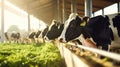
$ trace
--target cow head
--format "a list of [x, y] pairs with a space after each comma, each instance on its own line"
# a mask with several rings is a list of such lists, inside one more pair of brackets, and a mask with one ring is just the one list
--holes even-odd
[[32, 32], [29, 34], [29, 38], [33, 39], [36, 33], [37, 32], [32, 31], [34, 32]]
[[45, 37], [45, 39], [52, 40], [60, 36], [61, 33], [63, 29], [64, 25], [59, 22], [55, 21], [54, 19], [49, 27], [49, 29]]
[[20, 37], [20, 33], [19, 32], [15, 32], [15, 31], [11, 33], [11, 37], [15, 39], [19, 39]]
[[113, 22], [113, 26], [117, 28], [117, 32], [119, 37], [120, 37], [120, 14], [116, 15], [112, 20]]
[[44, 36], [45, 36], [47, 32], [49, 27], [47, 26], [41, 33], [41, 37], [44, 38]]
[[38, 38], [41, 33], [41, 31], [39, 29], [36, 33], [35, 37]]
[[58, 39], [62, 42], [67, 42], [76, 38], [79, 36], [80, 36], [80, 35], [82, 32], [82, 27], [83, 29], [82, 23], [83, 25], [83, 20], [77, 15], [79, 14], [74, 13], [70, 14], [70, 15], [68, 19], [64, 24], [64, 28], [62, 32], [62, 33]]

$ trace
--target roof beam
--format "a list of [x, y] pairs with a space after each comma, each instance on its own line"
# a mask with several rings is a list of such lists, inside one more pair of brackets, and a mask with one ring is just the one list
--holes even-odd
[[[97, 8], [102, 9], [104, 7], [93, 5], [92, 4], [93, 8]], [[84, 4], [80, 3], [77, 3], [78, 6], [83, 6], [84, 8]], [[67, 2], [67, 4], [71, 4], [71, 2]]]
[[120, 0], [100, 0], [103, 1], [114, 3], [120, 2]]
[[[77, 9], [77, 11], [83, 11], [84, 13], [84, 8], [83, 10], [81, 9]], [[70, 11], [71, 11], [71, 8], [69, 7], [65, 8]]]

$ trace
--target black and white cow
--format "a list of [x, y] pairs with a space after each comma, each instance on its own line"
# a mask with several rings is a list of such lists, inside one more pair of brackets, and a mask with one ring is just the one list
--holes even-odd
[[42, 42], [45, 42], [45, 39], [44, 38], [48, 31], [49, 27], [50, 26], [46, 26], [46, 28], [42, 30], [39, 36], [38, 35], [38, 39]]
[[120, 49], [120, 14], [112, 14], [114, 15], [110, 15], [111, 22], [111, 26], [112, 30], [114, 33], [113, 32], [114, 38], [114, 39], [111, 44], [111, 49]]
[[29, 40], [29, 43], [31, 43], [35, 42], [35, 37], [36, 33], [37, 32], [34, 31], [30, 32], [28, 36]]
[[[112, 36], [112, 34], [109, 27], [109, 20], [107, 16], [106, 17], [100, 16], [93, 17], [88, 20], [85, 20], [78, 16], [78, 14], [74, 13], [70, 14], [70, 15], [67, 21], [65, 22], [64, 27], [64, 28], [60, 37], [59, 36], [59, 40], [63, 42], [67, 42], [75, 39], [79, 39], [83, 45], [86, 45], [91, 47], [98, 46], [102, 46], [103, 51], [104, 50], [108, 50], [108, 45], [111, 44]], [[84, 22], [87, 21], [86, 23]]]
[[13, 32], [5, 32], [5, 37], [8, 42], [12, 42], [12, 41], [17, 43], [21, 41], [20, 40], [21, 36], [19, 32], [11, 31]]
[[119, 37], [120, 37], [120, 14], [116, 15], [112, 20], [113, 22], [113, 26], [117, 28], [117, 32]]
[[38, 38], [41, 33], [41, 32], [42, 31], [38, 30], [35, 35], [35, 38]]
[[94, 17], [90, 18], [86, 25], [86, 29], [89, 33], [90, 35], [96, 43], [97, 46], [102, 46], [103, 51], [104, 50], [108, 50], [108, 45], [110, 45], [112, 41], [113, 39], [114, 41], [114, 38], [113, 33], [110, 27], [108, 26], [110, 25], [109, 18], [108, 16], [102, 16], [101, 15]]
[[59, 37], [62, 32], [63, 28], [64, 28], [64, 24], [60, 24], [62, 23], [55, 21], [57, 20], [53, 20], [50, 26], [49, 25], [49, 29], [45, 37], [44, 38], [48, 40], [53, 40]]
[[46, 26], [46, 28], [42, 30], [40, 35], [37, 37], [41, 38], [44, 38], [48, 31], [49, 27], [50, 26]]
[[35, 33], [34, 31], [30, 33], [28, 37], [28, 38], [33, 39], [35, 38], [36, 31]]
[[14, 32], [11, 34], [11, 38], [12, 38], [14, 42], [18, 43], [20, 39], [20, 37], [21, 37], [19, 32]]

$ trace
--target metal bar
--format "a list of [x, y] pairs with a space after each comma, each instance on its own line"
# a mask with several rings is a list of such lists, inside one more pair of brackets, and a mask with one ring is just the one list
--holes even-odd
[[29, 33], [31, 29], [30, 28], [30, 14], [28, 12], [28, 31]]
[[63, 0], [63, 5], [62, 3], [63, 7], [63, 12], [62, 10], [63, 14], [63, 24], [65, 22], [67, 18], [66, 17], [66, 0]]
[[85, 16], [91, 17], [92, 15], [92, 0], [85, 0]]
[[71, 13], [77, 13], [77, 9], [76, 4], [77, 6], [76, 2], [77, 4], [76, 0], [71, 0]]
[[[92, 48], [86, 46], [78, 45], [77, 44], [78, 47], [92, 52], [105, 56], [115, 60], [120, 61], [120, 57], [119, 59], [120, 55], [120, 54], [118, 54], [114, 53], [101, 50], [94, 48], [90, 47]], [[74, 45], [70, 43], [68, 43], [71, 45]]]
[[60, 21], [60, 0], [57, 0], [57, 10], [58, 14], [57, 12], [58, 17], [57, 15], [57, 20]]
[[95, 16], [95, 12], [93, 12], [93, 18]]
[[1, 7], [2, 5], [1, 10], [1, 35], [2, 33], [1, 38], [1, 42], [4, 42], [4, 0], [1, 0]]
[[104, 9], [102, 9], [102, 15], [104, 15]]
[[120, 2], [116, 3], [118, 4], [118, 14], [120, 11]]
[[101, 50], [97, 49], [84, 46], [78, 45], [78, 47], [88, 50], [92, 52], [98, 53], [99, 54], [113, 59], [116, 60], [120, 61], [120, 57], [119, 59], [120, 55], [115, 53], [114, 53]]

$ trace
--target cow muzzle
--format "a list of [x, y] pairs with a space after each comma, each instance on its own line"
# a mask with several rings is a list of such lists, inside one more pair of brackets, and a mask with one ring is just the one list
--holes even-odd
[[44, 38], [45, 40], [49, 40], [48, 37], [45, 36]]

